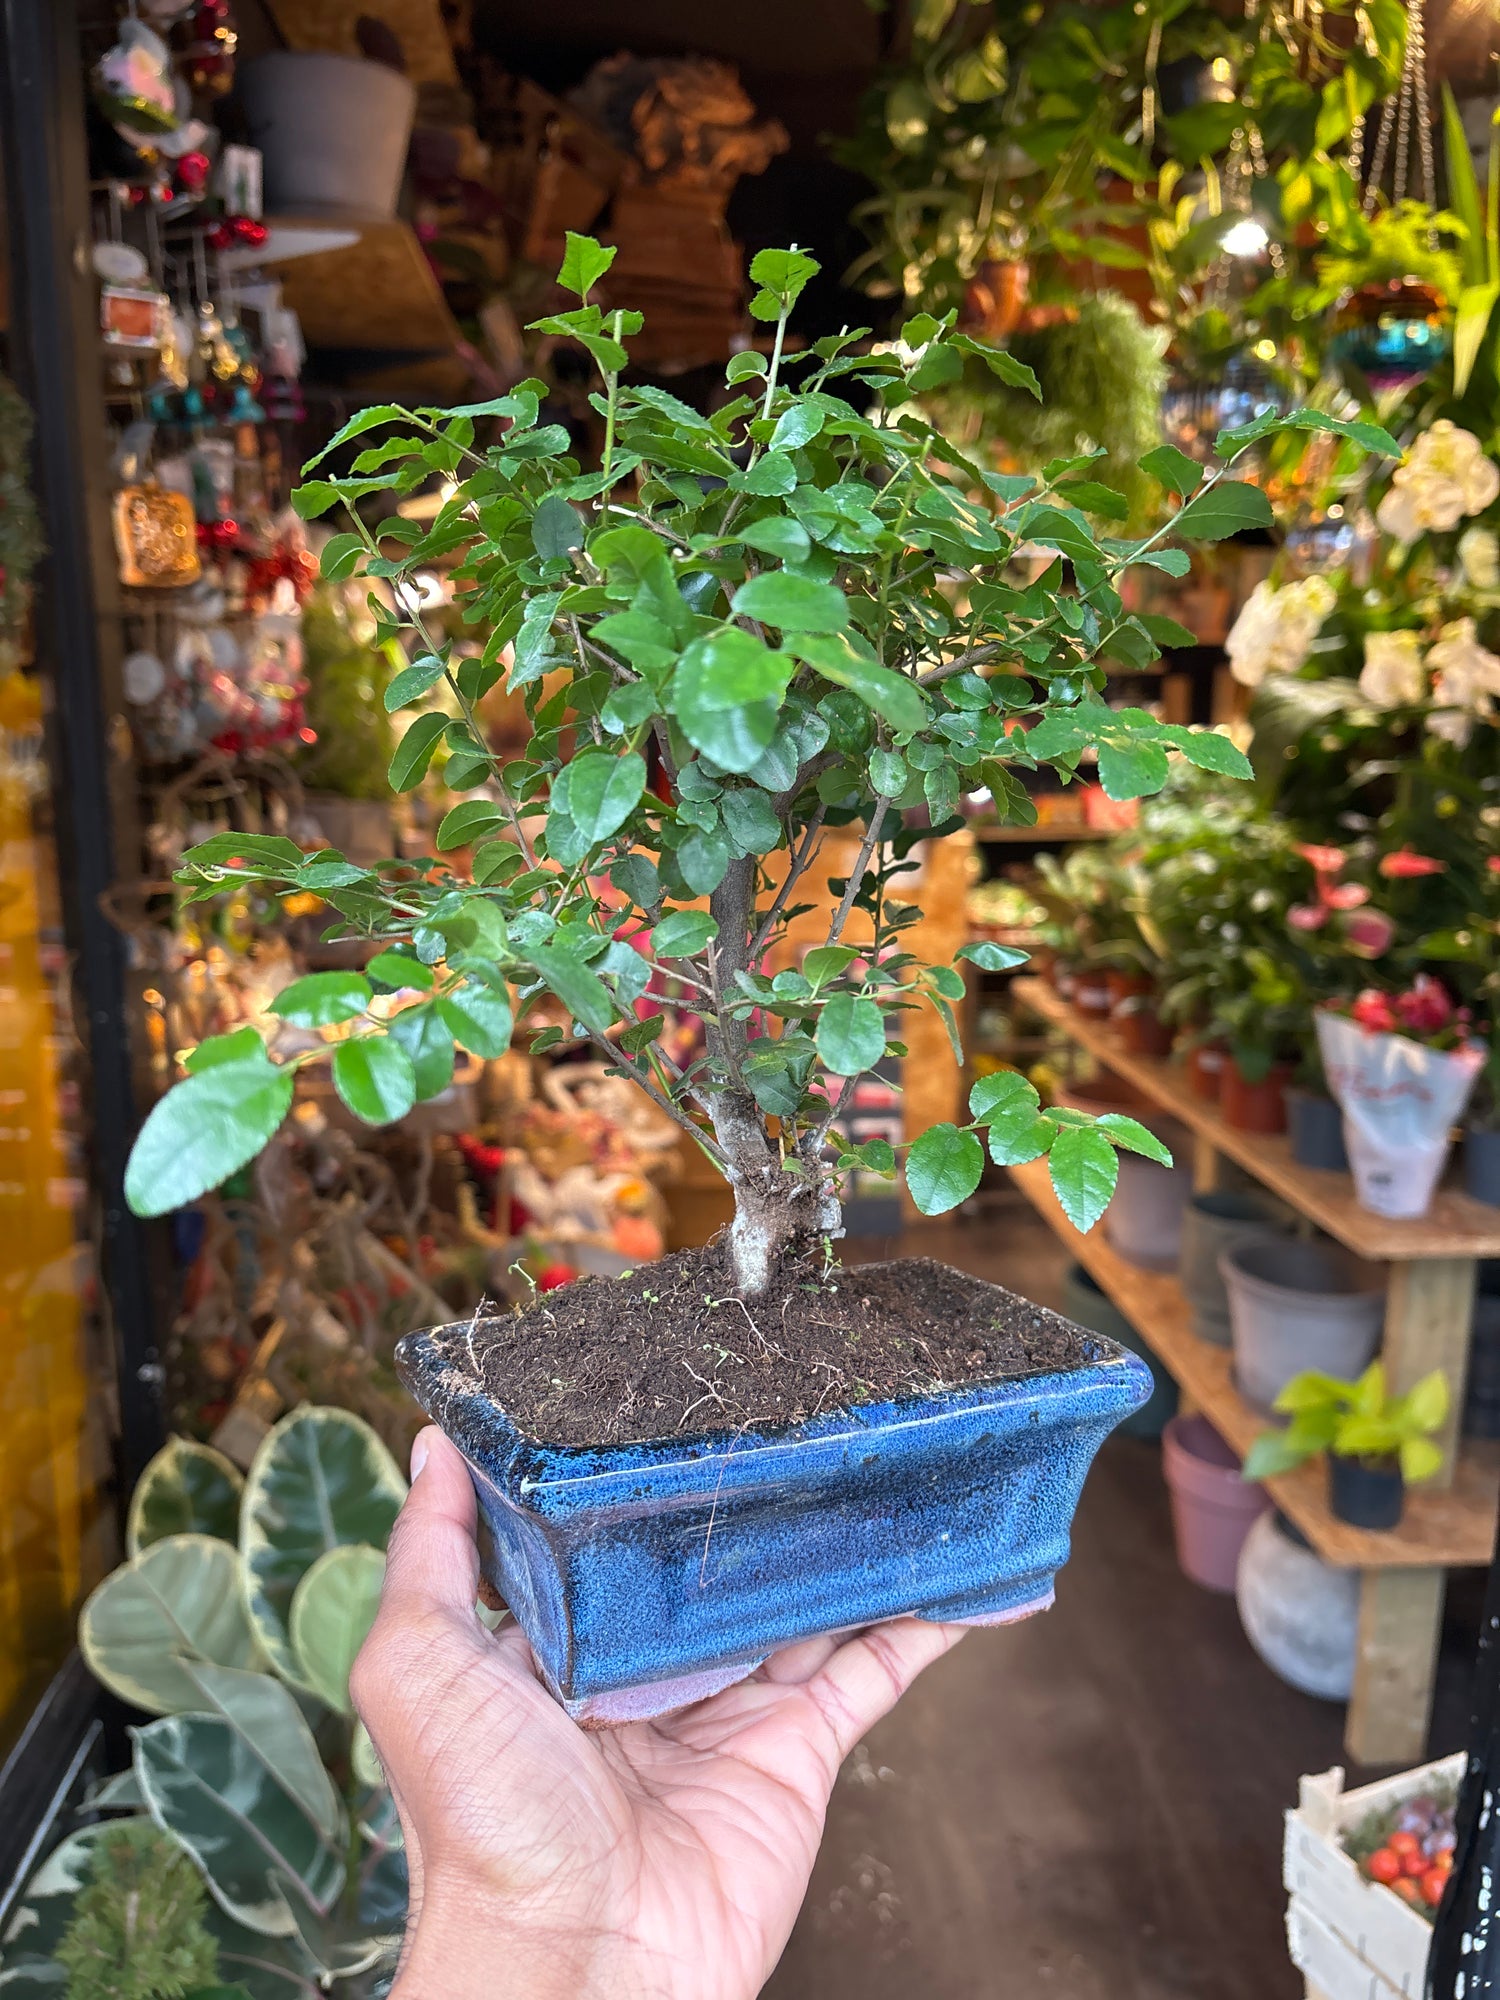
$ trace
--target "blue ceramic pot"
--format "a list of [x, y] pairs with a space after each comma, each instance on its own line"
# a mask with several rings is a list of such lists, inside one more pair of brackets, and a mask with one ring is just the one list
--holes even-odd
[[476, 1382], [465, 1355], [470, 1326], [409, 1334], [396, 1348], [396, 1367], [417, 1400], [466, 1456], [479, 1498], [483, 1568], [525, 1631], [546, 1682], [574, 1718], [600, 1724], [650, 1716], [701, 1699], [743, 1677], [773, 1650], [806, 1638], [908, 1615], [976, 1623], [1007, 1622], [1050, 1605], [1084, 1476], [1103, 1437], [1153, 1391], [1146, 1364], [1105, 1340], [1091, 1340], [1091, 1359], [1069, 1371], [991, 1381], [829, 1412], [801, 1424], [596, 1448], [550, 1445], [527, 1439]]

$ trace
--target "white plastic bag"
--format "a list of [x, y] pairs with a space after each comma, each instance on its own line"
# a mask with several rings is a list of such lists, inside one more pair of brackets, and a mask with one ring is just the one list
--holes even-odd
[[1400, 1034], [1370, 1032], [1348, 1018], [1320, 1011], [1316, 1018], [1319, 1044], [1330, 1091], [1342, 1108], [1345, 1143], [1361, 1207], [1394, 1220], [1419, 1217], [1427, 1211], [1448, 1152], [1450, 1128], [1462, 1112], [1486, 1055], [1483, 1045], [1474, 1042], [1454, 1051], [1438, 1051]]

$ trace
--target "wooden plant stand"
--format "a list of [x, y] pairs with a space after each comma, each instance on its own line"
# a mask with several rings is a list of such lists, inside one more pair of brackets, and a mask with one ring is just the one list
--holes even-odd
[[[1344, 1740], [1351, 1758], [1365, 1764], [1417, 1763], [1425, 1752], [1447, 1567], [1490, 1564], [1500, 1489], [1500, 1443], [1458, 1440], [1478, 1259], [1500, 1255], [1500, 1211], [1443, 1188], [1425, 1217], [1391, 1222], [1359, 1207], [1349, 1176], [1295, 1164], [1286, 1138], [1252, 1135], [1229, 1128], [1215, 1105], [1195, 1096], [1179, 1066], [1127, 1053], [1110, 1024], [1080, 1015], [1038, 977], [1015, 980], [1014, 998], [1068, 1036], [1195, 1134], [1194, 1179], [1201, 1192], [1221, 1184], [1223, 1160], [1231, 1160], [1308, 1220], [1364, 1258], [1390, 1263], [1383, 1354], [1393, 1387], [1403, 1389], [1434, 1368], [1442, 1368], [1453, 1392], [1441, 1474], [1408, 1496], [1402, 1523], [1388, 1534], [1353, 1528], [1331, 1515], [1321, 1462], [1266, 1482], [1275, 1501], [1326, 1561], [1362, 1571], [1358, 1657]], [[1244, 1401], [1233, 1383], [1230, 1353], [1195, 1336], [1189, 1306], [1175, 1276], [1141, 1269], [1114, 1253], [1099, 1227], [1085, 1237], [1068, 1224], [1052, 1191], [1045, 1159], [1008, 1170], [1068, 1248], [1142, 1335], [1179, 1384], [1186, 1402], [1206, 1415], [1237, 1452], [1244, 1453], [1267, 1420]]]

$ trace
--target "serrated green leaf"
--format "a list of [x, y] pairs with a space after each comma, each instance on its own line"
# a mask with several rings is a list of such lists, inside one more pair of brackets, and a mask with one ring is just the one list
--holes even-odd
[[907, 1157], [906, 1180], [911, 1197], [921, 1213], [931, 1216], [949, 1211], [974, 1193], [983, 1174], [984, 1156], [982, 1144], [972, 1132], [963, 1132], [949, 1122], [931, 1126], [912, 1145]]
[[545, 561], [563, 558], [583, 546], [584, 536], [581, 522], [573, 507], [558, 494], [548, 494], [540, 501], [532, 518], [531, 531], [533, 545], [539, 557]]
[[811, 547], [811, 542], [806, 530], [799, 521], [780, 515], [772, 515], [738, 530], [738, 539], [746, 545], [784, 562], [799, 562], [805, 559]]
[[385, 1033], [342, 1041], [335, 1046], [332, 1063], [333, 1083], [342, 1102], [363, 1122], [374, 1126], [392, 1123], [407, 1115], [417, 1099], [414, 1068], [404, 1048]]
[[1106, 1133], [1117, 1147], [1123, 1147], [1169, 1169], [1173, 1164], [1173, 1155], [1156, 1135], [1138, 1121], [1123, 1114], [1108, 1113], [1097, 1117], [1097, 1129]]
[[594, 972], [568, 949], [554, 946], [536, 946], [531, 953], [532, 962], [544, 982], [566, 1005], [573, 1017], [593, 1032], [603, 1033], [615, 1020], [615, 1010], [607, 988]]
[[1268, 529], [1274, 525], [1274, 515], [1263, 489], [1243, 481], [1221, 480], [1199, 491], [1182, 507], [1172, 522], [1173, 531], [1181, 536], [1208, 541], [1220, 540], [1247, 529]]
[[605, 247], [592, 237], [569, 230], [565, 232], [565, 254], [557, 279], [558, 285], [585, 300], [595, 284], [608, 272], [617, 254], [616, 246]]
[[925, 728], [930, 718], [927, 700], [914, 681], [865, 657], [844, 634], [799, 632], [788, 638], [787, 648], [816, 669], [825, 678], [852, 691], [896, 732], [909, 735]]
[[1175, 446], [1164, 444], [1147, 452], [1140, 460], [1140, 469], [1184, 499], [1196, 491], [1204, 477], [1204, 467]]
[[295, 1087], [292, 1069], [274, 1065], [263, 1055], [221, 1063], [190, 1076], [167, 1092], [150, 1113], [132, 1149], [125, 1176], [125, 1197], [134, 1214], [158, 1216], [184, 1206], [218, 1185], [261, 1152], [290, 1111]]
[[1118, 1158], [1108, 1138], [1092, 1128], [1069, 1125], [1060, 1130], [1048, 1154], [1051, 1183], [1066, 1217], [1079, 1231], [1088, 1232], [1103, 1214], [1113, 1194], [1118, 1178]]

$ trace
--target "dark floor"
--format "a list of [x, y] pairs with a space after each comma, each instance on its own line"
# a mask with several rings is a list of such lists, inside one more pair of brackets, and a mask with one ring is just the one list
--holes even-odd
[[[1176, 1567], [1157, 1447], [1127, 1437], [1107, 1442], [1085, 1490], [1055, 1609], [1010, 1630], [976, 1632], [929, 1674], [845, 1764], [806, 1904], [766, 2000], [1175, 2000], [1300, 2000], [1303, 1985], [1286, 1958], [1280, 1873], [1281, 1812], [1295, 1800], [1298, 1776], [1342, 1761], [1342, 1708], [1298, 1695], [1264, 1668], [1243, 1637], [1233, 1602], [1188, 1584]], [[1017, 1197], [1001, 1197], [976, 1220], [924, 1230], [901, 1244], [1009, 1283], [1046, 1303], [1056, 1303], [1064, 1261], [1053, 1237]], [[1471, 1589], [1457, 1588], [1446, 1647], [1433, 1754], [1459, 1745], [1477, 1610]]]

